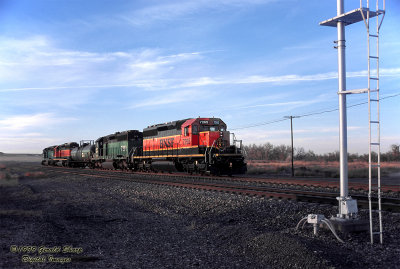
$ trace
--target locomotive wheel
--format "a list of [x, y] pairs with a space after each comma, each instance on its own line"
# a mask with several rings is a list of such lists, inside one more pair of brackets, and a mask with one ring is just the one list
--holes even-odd
[[128, 166], [127, 161], [123, 160], [125, 161], [122, 161], [121, 166], [122, 166], [122, 170], [128, 170]]

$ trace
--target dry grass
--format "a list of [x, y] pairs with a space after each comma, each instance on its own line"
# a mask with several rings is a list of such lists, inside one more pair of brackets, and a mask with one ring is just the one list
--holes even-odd
[[[339, 177], [339, 162], [335, 161], [330, 162], [312, 161], [294, 161], [295, 175], [298, 176], [312, 176], [336, 178]], [[248, 174], [266, 174], [287, 175], [291, 175], [291, 162], [283, 161], [277, 161], [251, 160], [247, 162], [248, 164]], [[368, 162], [355, 161], [357, 162], [348, 162], [349, 178], [364, 178], [368, 177]], [[400, 162], [381, 162], [381, 176], [389, 176], [392, 174], [400, 172]]]
[[42, 167], [41, 167], [40, 163], [34, 164], [36, 163], [29, 163], [29, 171], [26, 166], [24, 167], [21, 166], [21, 163], [13, 161], [8, 162], [0, 163], [0, 186], [4, 186], [17, 185], [21, 179], [32, 178], [42, 178], [46, 176], [44, 172], [40, 171]]
[[6, 186], [17, 185], [19, 182], [19, 176], [15, 174], [11, 174], [4, 172], [0, 172], [0, 186]]
[[40, 163], [42, 159], [42, 156], [39, 154], [12, 154], [2, 153], [4, 154], [0, 155], [0, 162], [8, 162], [12, 161], [17, 162], [29, 162]]

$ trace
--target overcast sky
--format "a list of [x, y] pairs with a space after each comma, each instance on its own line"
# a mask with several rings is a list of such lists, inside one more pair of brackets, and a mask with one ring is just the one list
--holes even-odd
[[[335, 109], [338, 105], [337, 88], [337, 51], [332, 47], [337, 35], [336, 28], [319, 26], [319, 22], [336, 16], [336, 1], [256, 0], [133, 1], [13, 0], [0, 1], [0, 152], [40, 153], [44, 147], [69, 141], [92, 139], [118, 131], [143, 128], [149, 125], [191, 117], [220, 117], [244, 144], [257, 143], [290, 144], [290, 121], [286, 120], [265, 125], [259, 124], [277, 121], [288, 115], [294, 116]], [[387, 13], [382, 25], [380, 41], [381, 98], [400, 94], [400, 1], [387, 1]], [[338, 150], [338, 111], [294, 119], [294, 144], [319, 153]], [[363, 22], [346, 27], [347, 89], [367, 88], [367, 61], [366, 30]], [[394, 143], [400, 143], [400, 95], [381, 100], [381, 139], [384, 152]], [[368, 151], [368, 117], [367, 104], [348, 108], [349, 152], [364, 153]], [[367, 95], [350, 95], [348, 105], [367, 101]], [[359, 0], [347, 1], [345, 7], [346, 11], [358, 8]]]

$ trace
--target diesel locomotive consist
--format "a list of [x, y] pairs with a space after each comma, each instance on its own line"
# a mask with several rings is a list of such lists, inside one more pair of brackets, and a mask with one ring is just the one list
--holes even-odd
[[[130, 130], [113, 134], [99, 138], [95, 141], [83, 141], [79, 144], [75, 142], [44, 148], [42, 165], [54, 165], [72, 167], [83, 167], [140, 171], [166, 171], [170, 172], [177, 171], [193, 173], [221, 175], [242, 174], [246, 172], [247, 168], [241, 149], [241, 141], [234, 140], [233, 146], [230, 142], [230, 133], [227, 129], [226, 125], [220, 118], [192, 118], [161, 124], [153, 125], [146, 128], [141, 132], [137, 130]], [[240, 142], [238, 147], [236, 142]]]

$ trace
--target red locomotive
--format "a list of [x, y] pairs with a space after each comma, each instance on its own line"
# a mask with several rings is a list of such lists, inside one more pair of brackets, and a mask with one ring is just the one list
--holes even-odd
[[47, 148], [43, 150], [43, 155], [44, 159], [41, 164], [57, 165], [62, 166], [66, 166], [66, 165], [71, 157], [71, 150], [79, 146], [76, 142], [72, 142], [68, 143], [65, 143], [61, 145], [52, 146]]
[[150, 126], [143, 130], [143, 143], [142, 154], [133, 158], [140, 161], [133, 162], [141, 169], [164, 170], [171, 170], [186, 171], [190, 173], [197, 172], [202, 173], [209, 172], [213, 174], [221, 174], [244, 173], [246, 169], [243, 156], [239, 148], [230, 144], [230, 134], [227, 130], [226, 125], [220, 118], [196, 118], [194, 119], [188, 119]]

